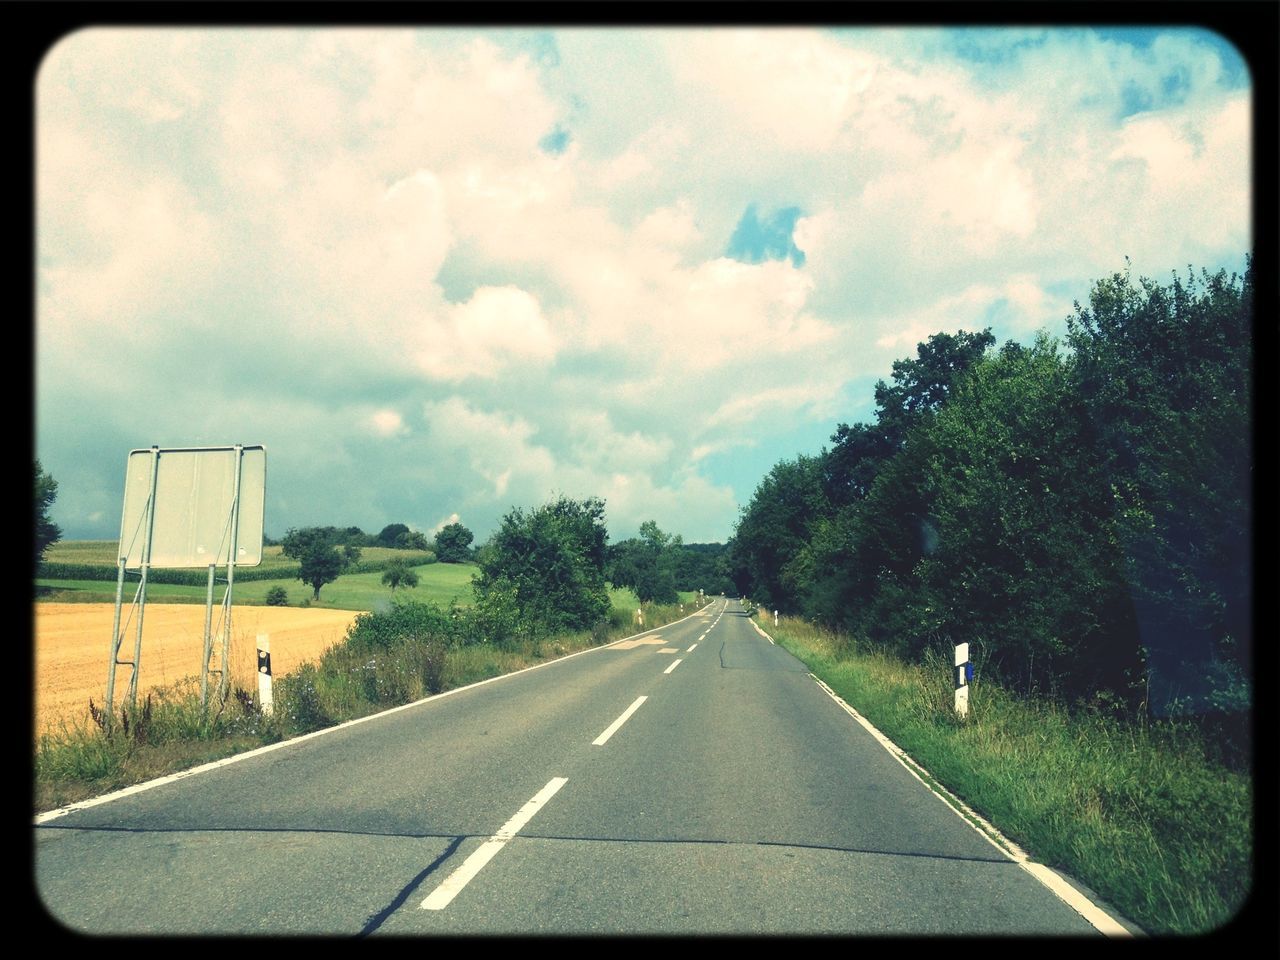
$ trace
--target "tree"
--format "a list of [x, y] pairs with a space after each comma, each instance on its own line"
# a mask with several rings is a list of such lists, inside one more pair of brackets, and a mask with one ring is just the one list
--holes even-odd
[[676, 573], [679, 551], [682, 545], [681, 537], [664, 534], [651, 519], [640, 526], [640, 538], [632, 538], [610, 547], [609, 578], [616, 586], [631, 587], [641, 602], [674, 603], [678, 600]]
[[875, 424], [839, 424], [832, 438], [833, 448], [823, 456], [823, 487], [828, 500], [837, 508], [866, 497], [880, 469], [903, 448], [909, 434], [942, 408], [957, 386], [995, 342], [994, 335], [987, 329], [978, 334], [961, 331], [954, 335], [939, 332], [917, 345], [917, 358], [893, 361], [892, 386], [881, 379], [875, 386], [876, 418]]
[[43, 560], [44, 554], [48, 547], [61, 538], [61, 529], [49, 518], [49, 510], [56, 498], [58, 485], [52, 476], [44, 472], [38, 459], [34, 463], [35, 546], [34, 560], [37, 568]]
[[527, 629], [552, 632], [590, 628], [606, 616], [611, 605], [605, 579], [607, 533], [604, 520], [604, 501], [594, 497], [578, 501], [563, 496], [528, 513], [518, 507], [507, 514], [493, 537], [476, 555], [480, 572], [472, 581], [478, 604], [482, 609], [491, 604], [516, 610]]
[[398, 547], [399, 538], [410, 533], [409, 527], [402, 523], [393, 523], [384, 527], [376, 537], [376, 543], [381, 546], [391, 548]]
[[822, 462], [821, 458], [800, 455], [793, 461], [780, 461], [760, 483], [738, 521], [730, 549], [731, 574], [739, 591], [772, 608], [794, 609], [795, 586], [785, 575], [786, 568], [800, 552], [810, 537], [811, 527], [829, 510], [822, 486]]
[[360, 552], [358, 547], [347, 545], [339, 552], [338, 545], [339, 533], [332, 528], [316, 528], [289, 529], [282, 541], [282, 552], [285, 556], [298, 560], [300, 564], [299, 579], [313, 588], [313, 599], [319, 600], [321, 586], [336, 580], [338, 576], [359, 560]]
[[424, 534], [419, 531], [410, 531], [409, 533], [401, 535], [397, 540], [397, 544], [401, 549], [425, 551], [431, 550], [431, 546], [427, 540]]
[[445, 526], [436, 534], [434, 548], [438, 561], [446, 563], [460, 563], [467, 562], [471, 557], [469, 546], [474, 538], [472, 532], [460, 523], [454, 522]]
[[1090, 416], [1070, 380], [1070, 359], [1059, 356], [1057, 342], [1041, 334], [1031, 348], [1006, 352], [979, 365], [928, 429], [928, 455], [918, 474], [929, 493], [929, 519], [935, 533], [935, 544], [913, 569], [916, 619], [924, 625], [935, 623], [954, 640], [980, 640], [983, 659], [1013, 687], [1075, 699], [1106, 689], [1123, 697], [1135, 697], [1142, 669], [1132, 603], [1124, 579], [1114, 520], [1115, 497], [1100, 464]]
[[1068, 318], [1068, 342], [1075, 352], [1071, 378], [1094, 428], [1097, 459], [1104, 469], [1118, 519], [1117, 538], [1125, 554], [1125, 571], [1148, 664], [1151, 703], [1158, 711], [1174, 704], [1193, 710], [1236, 710], [1248, 705], [1252, 639], [1253, 333], [1253, 271], [1250, 257], [1244, 277], [1190, 273], [1166, 286], [1120, 273], [1096, 284], [1085, 308], [1076, 303], [1074, 316]]
[[397, 587], [402, 586], [413, 588], [419, 584], [419, 577], [407, 564], [403, 559], [397, 559], [392, 561], [388, 568], [382, 575], [381, 582], [385, 585], [389, 585], [393, 593]]

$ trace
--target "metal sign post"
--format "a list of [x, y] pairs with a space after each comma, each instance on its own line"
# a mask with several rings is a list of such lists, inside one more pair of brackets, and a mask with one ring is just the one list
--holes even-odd
[[[200, 568], [208, 571], [201, 683], [201, 704], [207, 703], [209, 662], [213, 651], [212, 609], [216, 567], [227, 563], [227, 589], [224, 595], [219, 696], [228, 695], [232, 589], [236, 565], [252, 566], [261, 562], [265, 495], [265, 450], [261, 445], [228, 447], [152, 448], [129, 452], [118, 555], [118, 576], [105, 709], [108, 724], [114, 706], [116, 667], [125, 664], [132, 667], [128, 695], [131, 703], [137, 702], [146, 590], [150, 569]], [[126, 571], [138, 569], [140, 581], [129, 615], [137, 614], [133, 661], [118, 658], [123, 639], [121, 616]]]

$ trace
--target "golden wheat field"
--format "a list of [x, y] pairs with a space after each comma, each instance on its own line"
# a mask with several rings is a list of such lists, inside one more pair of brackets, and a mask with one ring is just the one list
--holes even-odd
[[[63, 720], [87, 720], [90, 697], [100, 706], [105, 696], [114, 604], [40, 603], [34, 605], [35, 653], [34, 703], [36, 736]], [[277, 677], [318, 656], [328, 647], [342, 640], [358, 612], [257, 606], [232, 607], [230, 657], [232, 682], [256, 691], [256, 635], [269, 635], [272, 672]], [[140, 693], [200, 674], [206, 608], [202, 605], [151, 604], [145, 608], [139, 687]], [[120, 659], [132, 659], [137, 621], [127, 624]], [[116, 702], [127, 690], [131, 668], [121, 665], [116, 673]], [[218, 631], [220, 610], [214, 609], [215, 643], [220, 643], [222, 634]]]

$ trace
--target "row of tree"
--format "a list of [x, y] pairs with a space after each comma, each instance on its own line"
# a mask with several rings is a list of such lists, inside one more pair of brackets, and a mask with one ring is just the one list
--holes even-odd
[[932, 646], [947, 653], [954, 642], [969, 641], [984, 668], [1016, 688], [1072, 699], [1100, 694], [1154, 710], [1239, 710], [1248, 704], [1251, 637], [1251, 440], [1253, 279], [1251, 260], [1244, 276], [1202, 273], [1164, 285], [1117, 274], [1094, 285], [1087, 307], [1076, 303], [1063, 343], [1041, 334], [1030, 347], [1009, 342], [997, 349], [991, 332], [933, 335], [876, 386], [874, 420], [837, 426], [830, 449], [775, 464], [742, 512], [729, 547], [731, 573], [739, 589], [758, 600], [914, 658]]
[[[456, 521], [442, 528], [430, 544], [420, 532], [411, 531], [405, 524], [390, 524], [372, 539], [357, 527], [339, 528], [331, 526], [321, 527], [291, 528], [277, 545], [281, 546], [283, 555], [299, 561], [299, 579], [313, 588], [313, 598], [318, 600], [322, 586], [335, 581], [343, 573], [352, 569], [360, 560], [362, 546], [381, 546], [410, 550], [433, 551], [435, 561], [450, 563], [462, 563], [472, 559], [469, 547], [474, 535], [465, 527]], [[417, 586], [417, 577], [405, 562], [394, 562], [382, 580], [394, 590], [400, 586]]]
[[[341, 548], [381, 547], [408, 550], [433, 551], [441, 562], [454, 563], [468, 562], [471, 558], [470, 545], [475, 537], [463, 524], [454, 522], [446, 525], [430, 541], [421, 531], [413, 531], [404, 523], [387, 524], [378, 534], [368, 534], [356, 526], [341, 528], [332, 526], [303, 528], [315, 532], [312, 536], [322, 536], [335, 546]], [[283, 545], [295, 528], [291, 528], [284, 539], [277, 541], [268, 537], [264, 538], [268, 545]]]

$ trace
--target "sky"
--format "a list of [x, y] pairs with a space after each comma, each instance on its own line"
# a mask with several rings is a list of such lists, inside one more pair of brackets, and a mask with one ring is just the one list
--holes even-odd
[[1242, 272], [1251, 243], [1251, 82], [1248, 67], [1226, 39], [1205, 29], [958, 28], [101, 28], [69, 33], [48, 51], [35, 78], [34, 453], [59, 485], [51, 515], [67, 539], [117, 538], [130, 449], [263, 444], [266, 450], [265, 533], [279, 539], [289, 527], [405, 524], [428, 535], [460, 521], [482, 542], [515, 506], [528, 510], [559, 496], [603, 498], [611, 541], [633, 537], [646, 519], [690, 542], [722, 542], [772, 465], [827, 446], [837, 424], [871, 419], [874, 384], [932, 333], [990, 328], [1000, 342], [1058, 334], [1095, 281], [1125, 270], [1164, 283], [1191, 267]]

